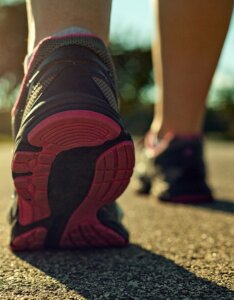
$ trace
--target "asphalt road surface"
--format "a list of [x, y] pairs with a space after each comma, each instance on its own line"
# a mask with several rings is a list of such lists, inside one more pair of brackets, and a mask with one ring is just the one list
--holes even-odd
[[1, 195], [0, 208], [0, 299], [24, 300], [33, 299], [123, 299], [156, 299], [182, 299], [186, 300], [193, 299], [234, 299], [234, 217], [234, 143], [208, 142], [206, 152], [209, 165], [210, 181], [215, 191], [217, 201], [214, 205], [200, 206], [172, 205], [160, 203], [153, 197], [139, 197], [134, 194], [134, 180], [119, 201], [125, 212], [124, 222], [129, 229], [131, 236], [131, 245], [124, 249], [69, 251], [61, 252], [52, 251], [29, 253], [14, 254], [8, 249], [9, 233], [9, 228], [6, 217], [11, 201], [10, 195], [12, 188], [10, 170], [11, 144], [0, 144], [0, 191]]

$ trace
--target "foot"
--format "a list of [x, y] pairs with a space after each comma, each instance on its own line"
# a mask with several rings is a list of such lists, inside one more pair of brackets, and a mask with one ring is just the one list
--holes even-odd
[[141, 156], [141, 160], [137, 167], [137, 177], [139, 185], [138, 193], [143, 194], [147, 194], [152, 193], [156, 195], [159, 200], [164, 201], [178, 203], [203, 203], [212, 201], [213, 199], [211, 191], [206, 181], [206, 172], [203, 157], [203, 145], [202, 138], [196, 136], [185, 138], [169, 134], [163, 138], [160, 142], [156, 142], [155, 135], [154, 133], [149, 132], [145, 140], [145, 146]]
[[118, 103], [115, 84], [115, 77], [110, 57], [104, 45], [99, 39], [92, 36], [66, 36], [48, 38], [42, 41], [36, 49], [29, 64], [28, 70], [23, 82], [19, 98], [13, 110], [13, 118], [15, 137], [15, 146], [12, 165], [13, 178], [16, 191], [16, 203], [12, 208], [10, 216], [12, 226], [11, 247], [14, 251], [31, 250], [46, 248], [71, 248], [90, 247], [123, 246], [128, 243], [128, 233], [121, 224], [117, 206], [114, 202], [126, 189], [133, 171], [134, 163], [134, 147], [130, 136], [124, 128], [118, 112]]

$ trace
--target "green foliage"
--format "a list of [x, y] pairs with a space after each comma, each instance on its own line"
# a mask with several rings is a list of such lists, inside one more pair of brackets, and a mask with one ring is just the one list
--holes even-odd
[[234, 139], [234, 87], [232, 88], [226, 88], [220, 89], [216, 91], [216, 96], [219, 100], [213, 108], [209, 108], [207, 114], [205, 127], [207, 131], [219, 132], [224, 137], [228, 139]]
[[24, 0], [0, 0], [0, 6], [14, 5], [18, 4], [23, 3], [26, 1]]
[[14, 73], [8, 73], [1, 77], [0, 78], [0, 110], [10, 110], [14, 103], [18, 93], [19, 89], [19, 85], [17, 81], [17, 78]]
[[114, 44], [111, 48], [112, 53], [117, 73], [119, 92], [120, 90], [120, 96], [122, 107], [122, 112], [126, 113], [134, 108], [138, 106], [142, 103], [147, 102], [147, 96], [143, 97], [145, 89], [153, 87], [152, 65], [151, 56], [151, 51], [143, 49], [125, 50], [122, 45], [118, 44]]

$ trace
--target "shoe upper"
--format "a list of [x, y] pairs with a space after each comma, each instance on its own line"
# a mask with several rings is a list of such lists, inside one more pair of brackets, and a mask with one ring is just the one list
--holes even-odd
[[119, 104], [116, 89], [116, 83], [115, 74], [111, 58], [105, 46], [101, 40], [92, 36], [73, 36], [64, 38], [58, 37], [47, 38], [40, 43], [36, 49], [30, 61], [28, 69], [23, 81], [20, 93], [12, 112], [13, 135], [16, 137], [21, 125], [25, 119], [35, 107], [37, 105], [42, 105], [46, 100], [47, 104], [46, 110], [51, 103], [50, 98], [65, 95], [75, 95], [81, 97], [87, 94], [91, 97], [99, 98], [99, 101], [106, 101], [114, 111], [118, 111]]

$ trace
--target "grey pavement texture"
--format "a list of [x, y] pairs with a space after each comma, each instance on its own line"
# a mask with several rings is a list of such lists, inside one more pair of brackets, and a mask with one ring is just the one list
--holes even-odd
[[129, 229], [131, 236], [131, 245], [124, 249], [69, 251], [54, 251], [14, 254], [8, 249], [9, 231], [6, 216], [11, 202], [10, 195], [12, 188], [10, 173], [11, 146], [7, 144], [0, 144], [0, 191], [1, 195], [0, 210], [0, 299], [99, 299], [218, 299], [234, 299], [234, 260], [233, 244], [234, 238], [234, 143], [208, 142], [206, 150], [210, 174], [210, 181], [214, 189], [217, 200], [214, 205], [198, 206], [175, 205], [159, 203], [154, 197], [139, 197], [134, 194], [134, 180], [119, 201], [125, 211], [125, 217], [124, 222]]

